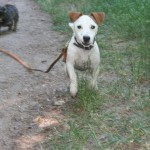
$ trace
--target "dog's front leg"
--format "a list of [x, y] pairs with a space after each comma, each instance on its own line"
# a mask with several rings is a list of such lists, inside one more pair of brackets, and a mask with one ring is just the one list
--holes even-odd
[[77, 93], [77, 77], [75, 72], [74, 65], [72, 63], [68, 62], [66, 64], [67, 70], [70, 80], [70, 93], [72, 97], [75, 97]]

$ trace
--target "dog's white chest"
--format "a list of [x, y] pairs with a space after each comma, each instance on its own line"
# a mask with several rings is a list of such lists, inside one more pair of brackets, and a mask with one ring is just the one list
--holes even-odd
[[81, 70], [86, 70], [91, 68], [91, 62], [92, 64], [91, 60], [92, 62], [91, 56], [93, 55], [89, 54], [91, 53], [87, 54], [83, 52], [81, 54], [80, 52], [76, 58], [74, 64], [75, 62], [74, 66], [75, 64], [75, 68]]

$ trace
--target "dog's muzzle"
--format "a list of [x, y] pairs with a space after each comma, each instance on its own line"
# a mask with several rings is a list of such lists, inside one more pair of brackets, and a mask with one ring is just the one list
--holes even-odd
[[76, 42], [72, 44], [74, 44], [76, 46], [85, 50], [91, 50], [94, 46], [92, 45], [94, 45], [95, 41], [95, 37], [93, 43], [93, 44], [90, 44], [89, 45], [90, 37], [89, 36], [85, 36], [83, 37], [84, 43], [82, 43], [82, 44], [77, 41], [76, 37], [74, 37]]
[[83, 40], [85, 45], [88, 45], [90, 40], [90, 37], [88, 36], [83, 36]]

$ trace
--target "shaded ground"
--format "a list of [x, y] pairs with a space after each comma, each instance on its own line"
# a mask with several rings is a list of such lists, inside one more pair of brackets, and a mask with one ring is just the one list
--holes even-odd
[[[21, 66], [16, 62], [10, 58], [1, 53], [0, 54], [0, 150], [37, 150], [42, 148], [40, 143], [45, 139], [47, 134], [50, 134], [50, 127], [54, 125], [59, 125], [57, 119], [61, 120], [63, 117], [61, 113], [57, 107], [53, 105], [53, 102], [60, 100], [59, 91], [66, 90], [65, 87], [66, 83], [64, 82], [63, 63], [61, 62], [57, 63], [53, 70], [49, 73], [45, 74], [37, 72], [31, 73], [28, 72]], [[33, 0], [1, 0], [1, 5], [8, 3], [16, 5], [19, 10], [20, 14], [20, 18], [18, 26], [18, 31], [15, 33], [7, 33], [0, 36], [0, 48], [8, 50], [18, 55], [26, 61], [33, 66], [37, 68], [46, 69], [49, 64], [55, 59], [58, 54], [60, 48], [64, 45], [65, 41], [62, 35], [50, 30], [51, 22], [50, 24], [49, 17], [45, 14], [44, 14]], [[7, 28], [3, 28], [4, 31]]]

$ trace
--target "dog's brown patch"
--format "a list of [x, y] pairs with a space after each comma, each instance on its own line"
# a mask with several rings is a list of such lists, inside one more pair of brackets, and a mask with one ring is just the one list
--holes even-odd
[[82, 17], [82, 13], [80, 12], [69, 12], [69, 14], [68, 14], [71, 21], [71, 22], [75, 22], [81, 15]]
[[92, 12], [90, 15], [91, 18], [99, 25], [102, 23], [105, 17], [105, 13], [103, 12]]

